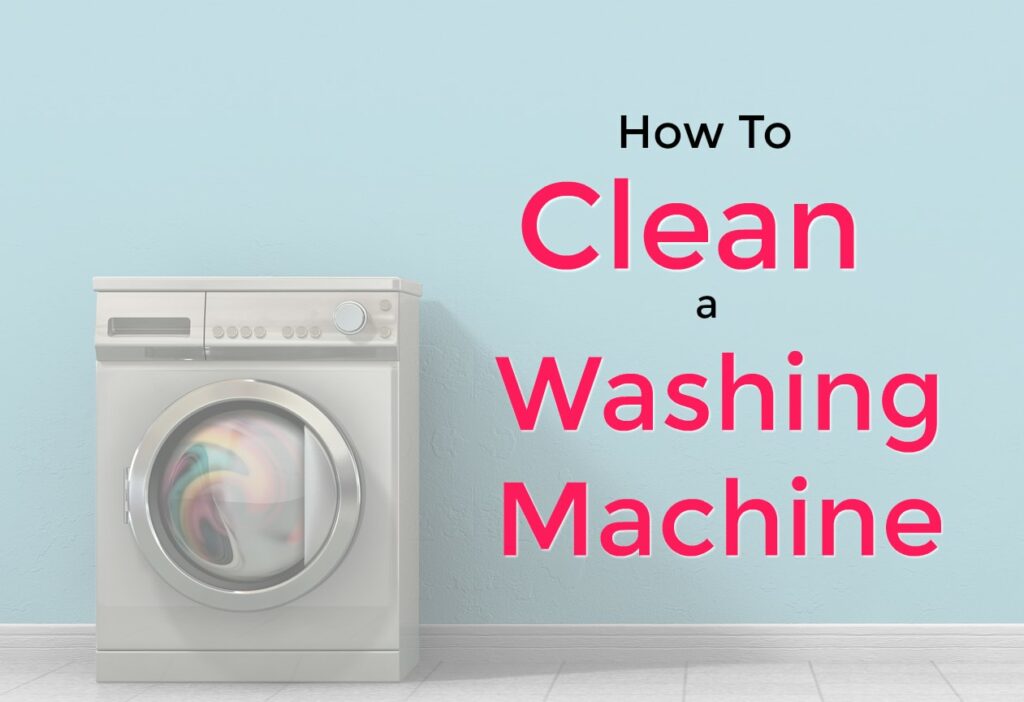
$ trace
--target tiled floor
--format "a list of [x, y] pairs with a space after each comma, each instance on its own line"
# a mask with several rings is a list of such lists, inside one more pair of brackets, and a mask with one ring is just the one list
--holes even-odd
[[97, 684], [94, 680], [94, 661], [90, 652], [71, 650], [0, 650], [0, 702], [65, 700], [223, 702], [320, 702], [330, 700], [390, 701], [395, 700], [474, 700], [577, 702], [637, 700], [707, 702], [896, 702], [967, 701], [986, 702], [1024, 700], [1024, 663], [701, 663], [616, 665], [552, 661], [542, 664], [446, 662], [422, 665], [406, 682], [389, 684]]

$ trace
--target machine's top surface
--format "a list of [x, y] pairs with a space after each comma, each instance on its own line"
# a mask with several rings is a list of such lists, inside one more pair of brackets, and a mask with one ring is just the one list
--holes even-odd
[[269, 277], [94, 277], [93, 282], [94, 290], [99, 292], [218, 291], [241, 291], [264, 292], [289, 291], [321, 291], [354, 292], [393, 291], [419, 296], [423, 293], [420, 283], [393, 277]]

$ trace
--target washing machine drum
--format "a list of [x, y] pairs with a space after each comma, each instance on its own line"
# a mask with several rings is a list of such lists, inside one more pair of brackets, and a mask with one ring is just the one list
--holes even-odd
[[202, 604], [236, 610], [264, 609], [284, 604], [311, 590], [338, 566], [353, 539], [360, 512], [359, 472], [352, 451], [340, 429], [310, 401], [281, 386], [250, 380], [217, 382], [188, 394], [168, 408], [151, 427], [141, 443], [128, 474], [129, 519], [136, 538], [152, 566], [176, 589]]

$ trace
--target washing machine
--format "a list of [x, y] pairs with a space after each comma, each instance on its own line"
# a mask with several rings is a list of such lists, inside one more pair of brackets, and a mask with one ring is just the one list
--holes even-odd
[[398, 681], [415, 666], [418, 658], [418, 395], [419, 284], [395, 278], [97, 278], [96, 360], [97, 423], [97, 678], [102, 681]]

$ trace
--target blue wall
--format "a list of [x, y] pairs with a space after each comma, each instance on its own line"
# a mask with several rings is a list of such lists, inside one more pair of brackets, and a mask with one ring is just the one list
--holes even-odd
[[[1020, 258], [1024, 250], [1015, 208], [1021, 192], [1021, 13], [1017, 4], [903, 9], [889, 3], [714, 11], [709, 6], [644, 8], [509, 4], [500, 9], [280, 3], [96, 4], [5, 3], [0, 10], [0, 168], [5, 400], [0, 407], [6, 486], [0, 493], [0, 622], [86, 622], [94, 617], [93, 275], [400, 275], [424, 282], [423, 511], [423, 618], [425, 622], [646, 622], [1021, 621], [1024, 570], [1018, 504], [1022, 487]], [[528, 369], [545, 353], [578, 370], [586, 354], [604, 354], [609, 371], [641, 370], [661, 384], [678, 371], [712, 372], [720, 351], [736, 351], [742, 368], [783, 376], [787, 351], [803, 350], [806, 372], [856, 370], [876, 383], [900, 371], [939, 372], [941, 427], [934, 446], [907, 458], [883, 448], [888, 431], [875, 404], [875, 431], [856, 434], [847, 408], [830, 434], [753, 431], [748, 407], [739, 432], [612, 434], [594, 414], [576, 434], [562, 434], [548, 413], [533, 434], [517, 433], [494, 366], [497, 353]], [[799, 471], [810, 478], [809, 498], [859, 496], [883, 510], [899, 499], [918, 495], [939, 504], [946, 522], [937, 553], [923, 559], [854, 556], [854, 530], [845, 525], [837, 558], [677, 558], [661, 546], [651, 559], [572, 558], [563, 539], [550, 554], [500, 555], [501, 483], [522, 479], [547, 506], [565, 480], [588, 480], [597, 506], [614, 497], [639, 496], [660, 510], [677, 498], [698, 495], [721, 505], [725, 475], [741, 476], [744, 494], [789, 499], [788, 480]], [[564, 207], [545, 216], [545, 230], [565, 246], [589, 238], [610, 249], [612, 178], [632, 178], [635, 233], [658, 204], [681, 199], [708, 212], [714, 237], [723, 233], [722, 208], [747, 199], [772, 205], [786, 233], [792, 202], [841, 201], [857, 215], [858, 270], [839, 273], [829, 243], [817, 249], [812, 271], [731, 272], [714, 261], [684, 274], [657, 269], [634, 246], [634, 270], [614, 273], [607, 258], [580, 273], [551, 272], [531, 259], [518, 237], [520, 210], [534, 190], [555, 179], [582, 179], [607, 196], [594, 211]], [[622, 112], [659, 119], [726, 121], [724, 143], [714, 152], [619, 150], [616, 125]], [[757, 111], [790, 124], [793, 144], [781, 151], [744, 149], [735, 115]], [[710, 292], [720, 300], [717, 321], [695, 320], [695, 299]], [[720, 514], [705, 533], [721, 534]]]

